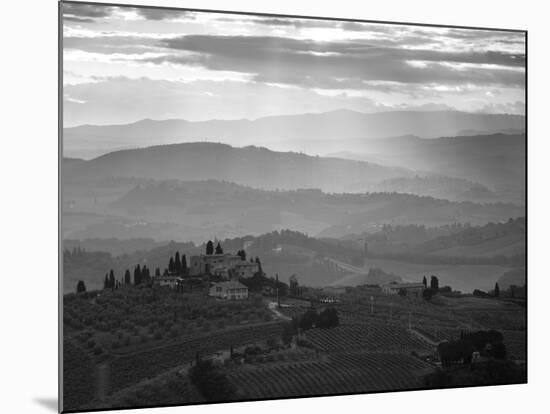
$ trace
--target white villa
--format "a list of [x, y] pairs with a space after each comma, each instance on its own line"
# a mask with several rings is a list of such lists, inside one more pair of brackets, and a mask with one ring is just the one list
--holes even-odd
[[153, 277], [153, 283], [158, 285], [161, 286], [168, 286], [172, 288], [176, 288], [178, 285], [182, 284], [184, 279], [181, 277], [177, 276], [173, 276], [167, 275], [169, 276], [157, 276]]
[[398, 294], [400, 290], [406, 291], [407, 295], [413, 296], [420, 297], [425, 288], [424, 283], [390, 283], [381, 287], [384, 294]]
[[209, 290], [209, 296], [225, 299], [234, 300], [248, 299], [248, 288], [240, 282], [236, 281], [225, 281], [212, 284]]

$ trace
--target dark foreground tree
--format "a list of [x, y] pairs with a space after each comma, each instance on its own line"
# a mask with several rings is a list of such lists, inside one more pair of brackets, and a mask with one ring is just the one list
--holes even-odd
[[313, 328], [317, 324], [319, 316], [316, 310], [312, 309], [310, 309], [304, 313], [301, 317], [299, 321], [299, 327], [303, 330], [307, 330]]
[[434, 292], [432, 289], [428, 288], [427, 288], [423, 290], [422, 295], [425, 300], [431, 300], [434, 294]]
[[227, 378], [225, 374], [210, 361], [206, 361], [198, 360], [195, 366], [192, 367], [189, 372], [189, 376], [192, 382], [197, 388], [205, 399], [211, 401], [224, 401], [230, 399], [234, 396], [235, 392], [234, 388]]
[[86, 287], [84, 282], [85, 281], [79, 280], [77, 284], [76, 291], [76, 293], [82, 293], [86, 292]]
[[284, 345], [289, 345], [292, 341], [293, 336], [297, 333], [297, 322], [294, 318], [291, 322], [287, 322], [283, 327], [283, 331], [281, 335], [281, 339]]
[[494, 296], [497, 298], [499, 298], [500, 294], [500, 288], [497, 282], [495, 285], [494, 292]]
[[219, 255], [223, 254], [223, 250], [220, 243], [218, 241], [218, 243], [215, 249], [215, 254]]
[[331, 328], [335, 327], [339, 325], [339, 319], [337, 310], [334, 308], [327, 308], [320, 313], [317, 322], [316, 326], [323, 329]]
[[425, 288], [427, 288], [427, 279], [425, 275], [423, 278], [422, 284], [423, 283]]

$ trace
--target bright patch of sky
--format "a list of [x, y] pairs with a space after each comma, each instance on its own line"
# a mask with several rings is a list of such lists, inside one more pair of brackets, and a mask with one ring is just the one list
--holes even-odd
[[63, 28], [64, 106], [64, 122], [66, 126], [88, 123], [100, 124], [133, 122], [143, 118], [181, 118], [189, 120], [254, 118], [273, 115], [348, 109], [367, 112], [416, 108], [420, 110], [449, 109], [468, 111], [524, 113], [525, 42], [523, 33], [514, 32], [474, 30], [273, 17], [92, 5], [65, 4]]

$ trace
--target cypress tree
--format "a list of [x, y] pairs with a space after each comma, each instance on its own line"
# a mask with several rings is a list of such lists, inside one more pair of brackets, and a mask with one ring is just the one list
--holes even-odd
[[179, 253], [178, 250], [175, 255], [174, 267], [174, 271], [177, 275], [181, 275], [182, 273], [182, 266]]
[[77, 294], [80, 293], [86, 292], [86, 287], [84, 282], [85, 281], [79, 280], [77, 284], [76, 291]]
[[171, 274], [173, 274], [175, 271], [174, 266], [175, 268], [173, 257], [170, 257], [168, 268], [168, 272]]
[[116, 288], [115, 287], [115, 278], [113, 270], [111, 268], [109, 275], [109, 287], [112, 289]]
[[212, 255], [214, 251], [214, 247], [212, 242], [213, 241], [209, 240], [206, 245], [206, 254], [208, 255]]
[[130, 271], [127, 269], [125, 273], [124, 279], [124, 283], [127, 284], [131, 284], [131, 278]]
[[435, 292], [437, 292], [439, 288], [439, 282], [437, 277], [433, 275], [431, 277], [430, 284], [430, 288]]
[[185, 254], [183, 254], [181, 258], [181, 267], [182, 275], [187, 275], [188, 270], [187, 267], [187, 263]]
[[219, 242], [218, 243], [216, 247], [215, 252], [217, 254], [223, 254], [223, 250]]
[[494, 295], [497, 299], [500, 295], [500, 288], [497, 282], [495, 285], [494, 291]]
[[134, 269], [134, 285], [138, 286], [141, 282], [141, 270], [139, 265], [137, 265]]

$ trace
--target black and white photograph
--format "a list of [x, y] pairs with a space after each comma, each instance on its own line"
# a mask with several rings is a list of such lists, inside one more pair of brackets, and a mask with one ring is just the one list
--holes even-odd
[[60, 408], [63, 412], [172, 406], [423, 390], [427, 400], [434, 389], [527, 383], [527, 31], [487, 27], [451, 26], [339, 18], [305, 16], [63, 1], [59, 3], [60, 345]]

